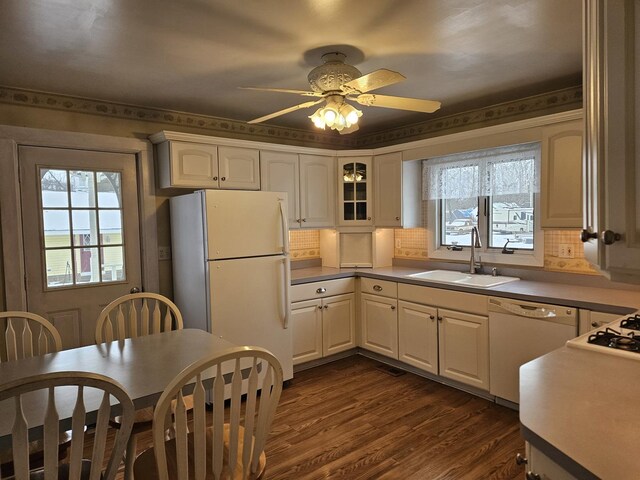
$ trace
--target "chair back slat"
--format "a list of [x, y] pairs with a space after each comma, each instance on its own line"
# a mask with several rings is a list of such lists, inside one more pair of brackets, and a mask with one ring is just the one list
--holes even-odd
[[150, 329], [150, 314], [147, 301], [146, 300], [143, 304], [141, 311], [141, 335], [147, 335], [151, 333]]
[[202, 375], [199, 373], [196, 378], [196, 382], [193, 394], [193, 414], [194, 454], [194, 476], [195, 480], [204, 480], [206, 476], [206, 423], [205, 400], [205, 390], [202, 381]]
[[[130, 306], [128, 319], [129, 337], [132, 338], [136, 338], [138, 335], [138, 313], [135, 307], [135, 303], [131, 301]], [[143, 300], [143, 303], [146, 303], [146, 300]]]
[[77, 396], [72, 418], [72, 435], [73, 441], [71, 445], [70, 458], [70, 478], [79, 478], [84, 445], [84, 430], [86, 411], [84, 401], [84, 390], [83, 386], [79, 386], [78, 389]]
[[29, 322], [25, 321], [23, 323], [22, 342], [23, 354], [23, 358], [29, 358], [33, 356], [33, 333], [29, 325]]
[[23, 412], [22, 400], [21, 397], [15, 397], [15, 416], [12, 431], [12, 443], [14, 470], [16, 478], [28, 478], [29, 474], [29, 459], [27, 422]]
[[[114, 300], [103, 309], [98, 318], [96, 326], [96, 343], [115, 340], [122, 340], [170, 330], [183, 328], [182, 316], [176, 305], [168, 299], [158, 294], [143, 292], [144, 293], [128, 294]], [[115, 325], [111, 325], [111, 313], [115, 313]]]
[[246, 395], [246, 401], [244, 433], [242, 466], [244, 472], [250, 471], [251, 452], [252, 440], [255, 435], [254, 427], [257, 398], [258, 375], [257, 368], [257, 358], [254, 358], [252, 368], [249, 375], [248, 388]]
[[48, 390], [48, 395], [47, 408], [45, 413], [44, 430], [44, 465], [45, 471], [57, 471], [58, 457], [58, 453], [57, 449], [59, 442], [59, 416], [55, 402], [55, 389], [51, 386]]
[[22, 311], [0, 312], [0, 320], [6, 319], [6, 326], [4, 334], [4, 342], [0, 346], [8, 361], [12, 361], [61, 350], [62, 344], [60, 335], [54, 325], [42, 316], [33, 313]]
[[[47, 392], [42, 421], [44, 440], [44, 477], [48, 480], [57, 478], [58, 470], [58, 442], [59, 420], [56, 405], [56, 392], [59, 387], [66, 390], [76, 388], [77, 395], [71, 419], [72, 426], [71, 452], [68, 458], [70, 479], [79, 479], [83, 460], [84, 432], [86, 423], [85, 392], [91, 390], [91, 394], [86, 393], [86, 402], [91, 397], [92, 406], [94, 401], [98, 412], [95, 431], [89, 476], [89, 480], [113, 480], [123, 456], [133, 423], [134, 407], [130, 398], [119, 384], [105, 376], [91, 373], [90, 372], [56, 372], [23, 378], [0, 385], [0, 402], [10, 399], [14, 399], [13, 457], [16, 479], [29, 479], [28, 432], [27, 422], [24, 417], [22, 404], [28, 396], [30, 402], [38, 396], [28, 395], [32, 392]], [[116, 430], [115, 436], [104, 473], [102, 468], [105, 457], [105, 449], [109, 418], [116, 413], [111, 408], [111, 403], [119, 405], [120, 428]], [[38, 423], [31, 422], [30, 428], [39, 427]], [[115, 397], [115, 402], [111, 401], [111, 397]]]
[[[155, 458], [158, 476], [162, 480], [202, 480], [206, 478], [222, 479], [233, 478], [253, 479], [264, 466], [264, 446], [282, 389], [282, 367], [273, 355], [260, 347], [238, 347], [219, 354], [207, 357], [186, 368], [167, 387], [159, 400], [154, 412], [153, 431]], [[190, 433], [183, 423], [181, 410], [183, 403], [182, 388], [194, 384], [193, 426]], [[212, 389], [213, 410], [211, 425], [207, 425], [207, 416], [204, 411], [204, 391], [202, 376], [204, 371], [215, 376]], [[164, 436], [166, 415], [171, 406], [175, 402], [176, 437], [174, 446], [168, 448]], [[230, 395], [228, 424], [225, 424], [225, 393]], [[225, 375], [230, 378], [229, 388], [225, 388]], [[167, 448], [175, 449], [175, 455], [171, 455]], [[245, 403], [241, 399], [245, 392], [247, 396]], [[170, 456], [176, 462], [167, 461]], [[262, 391], [258, 401], [259, 387]]]

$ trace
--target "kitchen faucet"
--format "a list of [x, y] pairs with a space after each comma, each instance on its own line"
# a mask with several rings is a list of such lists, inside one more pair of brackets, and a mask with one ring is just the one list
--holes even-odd
[[482, 267], [480, 260], [476, 263], [475, 256], [475, 248], [480, 248], [482, 247], [478, 230], [476, 226], [473, 226], [471, 232], [471, 253], [469, 265], [469, 273], [474, 274], [478, 272], [476, 271]]

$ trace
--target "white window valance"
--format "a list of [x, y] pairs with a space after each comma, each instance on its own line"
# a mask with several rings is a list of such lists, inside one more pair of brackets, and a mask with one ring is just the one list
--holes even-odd
[[540, 143], [536, 142], [461, 153], [427, 159], [423, 163], [423, 200], [435, 199], [470, 198], [481, 196], [524, 193], [537, 193], [540, 189]]

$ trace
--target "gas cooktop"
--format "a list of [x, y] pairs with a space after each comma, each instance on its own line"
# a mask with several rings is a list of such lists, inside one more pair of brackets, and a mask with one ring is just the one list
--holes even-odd
[[582, 348], [609, 354], [632, 358], [640, 360], [640, 313], [636, 315], [614, 321], [604, 326], [573, 339], [567, 341], [567, 346], [571, 347]]

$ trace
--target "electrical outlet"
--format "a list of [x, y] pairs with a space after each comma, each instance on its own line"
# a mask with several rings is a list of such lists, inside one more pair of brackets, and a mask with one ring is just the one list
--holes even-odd
[[573, 245], [569, 244], [559, 244], [558, 253], [558, 257], [563, 258], [574, 258], [574, 250]]
[[401, 247], [401, 239], [397, 238], [396, 240], [395, 238], [395, 248], [400, 249]]
[[171, 248], [168, 246], [159, 246], [158, 249], [158, 254], [159, 260], [170, 260], [171, 258]]

